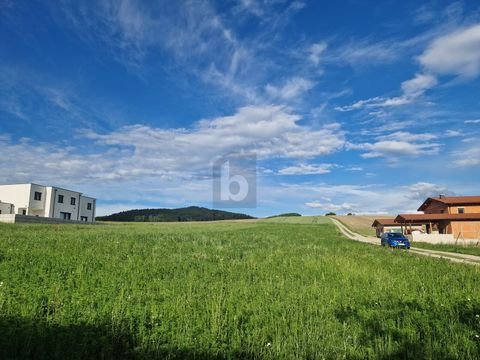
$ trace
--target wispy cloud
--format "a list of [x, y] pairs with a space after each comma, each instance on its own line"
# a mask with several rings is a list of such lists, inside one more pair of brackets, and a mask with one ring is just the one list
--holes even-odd
[[311, 208], [318, 209], [322, 209], [326, 211], [341, 212], [354, 211], [354, 210], [359, 208], [359, 204], [349, 203], [345, 203], [337, 204], [320, 202], [314, 201], [316, 202], [309, 202], [305, 203], [305, 206]]
[[461, 151], [456, 151], [454, 154], [455, 159], [453, 164], [458, 167], [465, 167], [463, 168], [471, 167], [475, 167], [480, 166], [480, 146], [473, 145], [468, 148]]
[[[145, 64], [151, 54], [163, 54], [173, 68], [181, 68], [205, 82], [216, 84], [223, 90], [228, 89], [233, 95], [249, 97], [254, 90], [254, 72], [249, 73], [250, 67], [254, 65], [255, 54], [251, 51], [252, 47], [248, 47], [241, 43], [233, 30], [227, 26], [209, 2], [164, 2], [160, 4], [144, 3], [132, 0], [101, 0], [93, 6], [67, 1], [62, 7], [63, 15], [59, 21], [64, 22], [77, 36], [93, 46], [108, 50], [117, 60], [138, 75], [143, 76]], [[245, 76], [247, 72], [251, 76]]]
[[472, 120], [465, 120], [464, 123], [467, 124], [480, 124], [480, 119], [476, 119]]
[[279, 170], [277, 174], [284, 175], [304, 175], [323, 174], [330, 173], [335, 166], [334, 164], [299, 164], [294, 166], [290, 166]]
[[328, 46], [326, 42], [318, 42], [320, 43], [315, 43], [310, 46], [309, 47], [307, 53], [308, 51], [308, 58], [311, 63], [316, 66], [320, 64], [321, 57], [324, 52], [327, 48]]
[[430, 141], [438, 137], [432, 134], [413, 134], [406, 132], [397, 132], [392, 134], [383, 136], [378, 138], [378, 141], [372, 143], [348, 144], [346, 148], [365, 151], [362, 155], [363, 158], [377, 158], [382, 157], [388, 160], [393, 161], [403, 157], [413, 157], [437, 154], [442, 144], [430, 142]]
[[343, 112], [357, 110], [365, 108], [369, 109], [374, 108], [393, 107], [405, 105], [414, 102], [417, 98], [421, 96], [429, 89], [437, 85], [438, 81], [434, 76], [420, 73], [413, 78], [405, 81], [401, 83], [402, 92], [402, 96], [388, 98], [382, 97], [376, 97], [364, 100], [357, 101], [351, 105], [336, 107], [336, 110]]
[[369, 39], [355, 39], [336, 47], [331, 46], [329, 52], [325, 54], [326, 61], [333, 63], [347, 64], [352, 66], [377, 64], [382, 63], [390, 63], [398, 59], [403, 53], [401, 44], [397, 41], [381, 41]]
[[104, 129], [120, 123], [119, 118], [111, 119], [100, 109], [107, 107], [93, 99], [83, 96], [78, 84], [74, 84], [52, 77], [39, 75], [23, 68], [0, 66], [0, 110], [8, 114], [10, 118], [28, 123], [30, 127], [41, 124], [43, 129], [55, 132], [71, 132], [76, 128], [87, 128]]
[[477, 77], [480, 73], [480, 25], [476, 24], [468, 27], [457, 29], [445, 35], [439, 36], [432, 41], [418, 58], [418, 61], [422, 68], [422, 72], [417, 73], [412, 79], [401, 82], [402, 95], [395, 97], [380, 97], [380, 96], [358, 101], [350, 105], [335, 107], [339, 111], [350, 111], [368, 108], [394, 107], [409, 104], [413, 102], [424, 94], [428, 90], [437, 86], [439, 82], [437, 77], [443, 75], [456, 75], [467, 79]]
[[285, 84], [279, 87], [269, 84], [266, 85], [265, 90], [271, 97], [280, 99], [285, 100], [289, 100], [294, 99], [298, 97], [313, 88], [316, 84], [312, 81], [301, 77], [295, 77], [287, 80]]
[[[350, 212], [361, 214], [377, 214], [381, 213], [394, 215], [399, 213], [408, 212], [414, 212], [425, 199], [430, 196], [437, 196], [440, 194], [456, 194], [445, 185], [422, 181], [406, 185], [394, 186], [381, 184], [377, 184], [369, 186], [349, 185], [336, 185], [320, 184], [314, 187], [301, 184], [293, 186], [296, 191], [316, 199], [304, 202], [304, 205], [309, 208], [336, 212], [340, 214]], [[330, 194], [328, 199], [322, 198], [322, 194]]]

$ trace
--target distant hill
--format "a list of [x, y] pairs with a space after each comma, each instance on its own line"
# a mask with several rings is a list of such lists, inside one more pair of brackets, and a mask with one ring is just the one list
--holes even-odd
[[285, 217], [291, 217], [298, 216], [302, 216], [301, 214], [297, 213], [283, 213], [285, 214], [280, 214], [267, 217], [268, 218]]
[[201, 207], [192, 206], [188, 207], [175, 209], [138, 209], [121, 212], [106, 216], [96, 217], [96, 220], [107, 221], [138, 222], [173, 222], [196, 221], [232, 220], [239, 219], [254, 219], [254, 217], [244, 214], [230, 212], [205, 208]]

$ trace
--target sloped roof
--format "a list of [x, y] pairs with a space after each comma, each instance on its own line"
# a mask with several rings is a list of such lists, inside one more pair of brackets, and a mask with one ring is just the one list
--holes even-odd
[[422, 211], [433, 201], [439, 202], [448, 205], [469, 205], [476, 204], [480, 205], [480, 196], [443, 196], [441, 197], [430, 197], [426, 199], [418, 209], [418, 211]]
[[400, 224], [396, 223], [394, 218], [383, 218], [379, 219], [375, 219], [372, 225], [370, 226], [375, 227], [378, 225], [389, 226], [393, 226], [398, 225]]
[[400, 223], [422, 223], [441, 221], [480, 221], [480, 213], [453, 214], [440, 213], [442, 214], [400, 214], [395, 218], [395, 222]]

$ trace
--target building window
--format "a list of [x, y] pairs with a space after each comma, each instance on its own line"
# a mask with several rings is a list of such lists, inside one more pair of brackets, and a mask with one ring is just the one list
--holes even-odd
[[88, 221], [88, 217], [86, 216], [81, 216], [81, 221], [86, 222]]
[[22, 215], [26, 215], [27, 214], [27, 210], [25, 209], [22, 210]]
[[64, 201], [64, 195], [58, 195], [58, 203], [63, 203]]
[[92, 208], [92, 203], [87, 203], [87, 210], [91, 210]]
[[463, 208], [458, 208], [458, 214], [464, 214], [465, 213], [465, 209]]
[[75, 197], [71, 197], [71, 203], [70, 201], [71, 205], [75, 205], [76, 203], [76, 198]]
[[0, 210], [0, 214], [2, 214], [2, 210]]
[[34, 194], [34, 200], [40, 201], [41, 199], [42, 192], [41, 194], [41, 192], [37, 192], [37, 190]]
[[71, 218], [71, 213], [65, 212], [60, 212], [60, 215], [62, 219], [66, 220], [70, 220]]

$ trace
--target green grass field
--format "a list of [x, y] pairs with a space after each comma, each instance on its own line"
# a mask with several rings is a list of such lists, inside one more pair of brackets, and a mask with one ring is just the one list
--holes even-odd
[[296, 216], [284, 217], [278, 216], [280, 217], [275, 217], [262, 219], [258, 221], [270, 223], [293, 224], [329, 224], [331, 223], [328, 217], [324, 216]]
[[105, 224], [92, 226], [62, 225], [0, 225], [0, 358], [73, 358], [246, 359], [354, 359], [377, 358], [478, 359], [480, 355], [480, 267], [462, 265], [354, 242], [341, 237], [331, 223], [294, 224], [260, 221], [254, 222], [187, 224]]
[[415, 242], [412, 246], [420, 248], [435, 250], [442, 251], [465, 254], [480, 256], [480, 246], [475, 244], [476, 245], [467, 245], [441, 244], [432, 244], [420, 242]]

